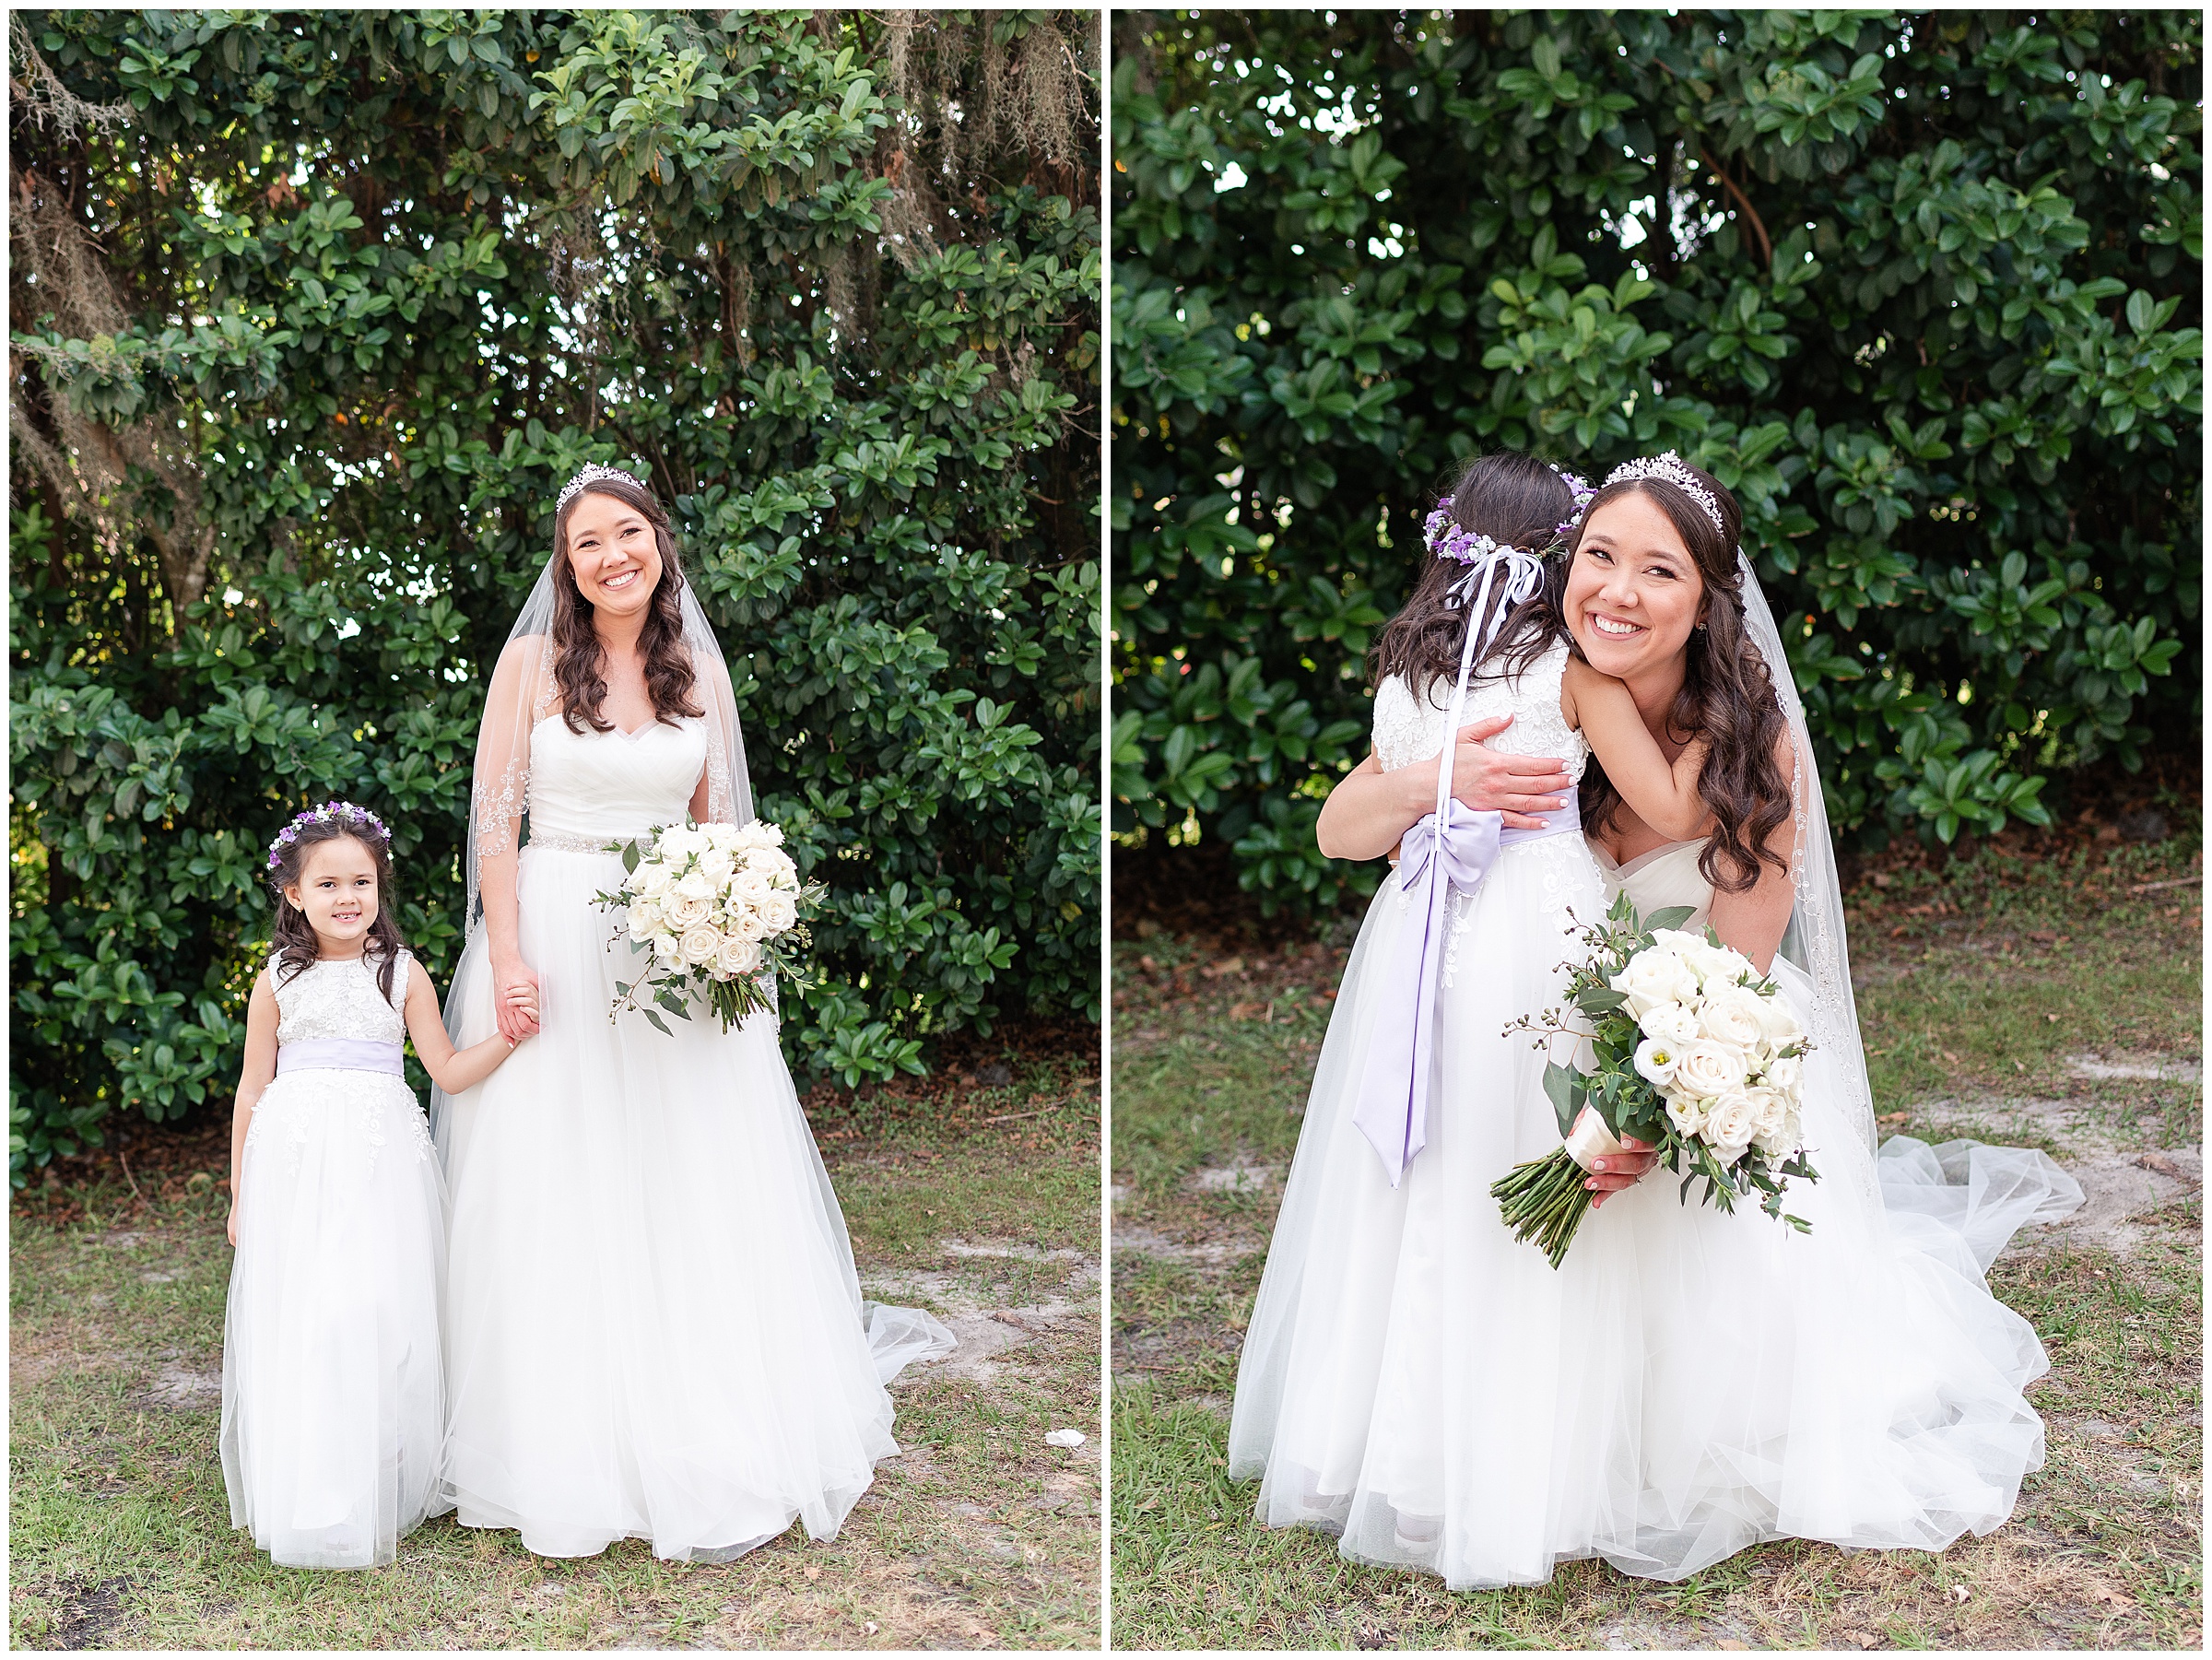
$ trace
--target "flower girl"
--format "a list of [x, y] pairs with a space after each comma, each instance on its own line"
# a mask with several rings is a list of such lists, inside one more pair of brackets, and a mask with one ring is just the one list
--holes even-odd
[[[1576, 928], [1606, 914], [1602, 877], [1582, 835], [1572, 784], [1540, 829], [1514, 829], [1451, 797], [1453, 737], [1466, 724], [1511, 716], [1492, 749], [1565, 759], [1573, 782], [1593, 750], [1635, 811], [1672, 838], [1695, 834], [1705, 814], [1696, 789], [1702, 739], [1669, 766], [1624, 688], [1571, 654], [1560, 611], [1564, 560], [1550, 559], [1590, 497], [1586, 486], [1528, 455], [1502, 453], [1476, 460], [1428, 525], [1429, 567], [1377, 644], [1372, 757], [1359, 770], [1434, 809], [1403, 835], [1397, 872], [1376, 896], [1347, 965], [1242, 1354], [1230, 1444], [1232, 1480], [1261, 1475], [1260, 1520], [1338, 1533], [1354, 1560], [1432, 1566], [1445, 1513], [1484, 1509], [1481, 1494], [1458, 1489], [1470, 1470], [1499, 1497], [1550, 1489], [1552, 1402], [1574, 1388], [1578, 1335], [1627, 1313], [1608, 1293], [1618, 1234], [1594, 1229], [1560, 1271], [1503, 1227], [1488, 1187], [1513, 1166], [1559, 1146], [1558, 1118], [1543, 1087], [1544, 1054], [1507, 1024], [1560, 1001]], [[1366, 848], [1347, 846], [1340, 819], [1330, 852], [1371, 857], [1389, 849], [1394, 830]]]
[[277, 896], [273, 950], [250, 995], [245, 1061], [233, 1115], [229, 1234], [236, 1254], [227, 1309], [220, 1446], [232, 1517], [279, 1565], [359, 1569], [394, 1561], [397, 1538], [440, 1509], [444, 1408], [440, 1334], [444, 1216], [441, 1177], [419, 1104], [402, 1080], [403, 1040], [407, 1036], [441, 1088], [462, 1090], [492, 1073], [511, 1051], [498, 1036], [458, 1054], [449, 1041], [430, 978], [402, 946], [391, 914], [390, 835], [377, 818], [339, 800], [299, 816], [269, 848], [268, 870]]

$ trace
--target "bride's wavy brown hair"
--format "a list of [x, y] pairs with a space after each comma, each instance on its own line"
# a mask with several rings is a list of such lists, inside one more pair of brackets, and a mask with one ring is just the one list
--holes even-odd
[[[1793, 815], [1792, 783], [1775, 758], [1787, 725], [1764, 658], [1746, 631], [1737, 551], [1741, 528], [1740, 510], [1726, 488], [1699, 468], [1688, 468], [1721, 508], [1720, 528], [1688, 492], [1664, 478], [1643, 477], [1607, 486], [1598, 490], [1570, 536], [1577, 553], [1592, 513], [1629, 492], [1641, 492], [1666, 515], [1696, 563], [1707, 601], [1702, 625], [1688, 637], [1684, 682], [1665, 717], [1669, 735], [1683, 743], [1703, 733], [1711, 744], [1697, 786], [1717, 826], [1699, 860], [1700, 872], [1719, 891], [1740, 894], [1757, 885], [1763, 863], [1787, 872], [1788, 862], [1767, 846], [1771, 835]], [[1602, 833], [1612, 826], [1623, 800], [1593, 755], [1581, 783], [1580, 813], [1586, 833]]]
[[692, 700], [696, 677], [685, 644], [680, 598], [686, 583], [666, 514], [645, 487], [629, 479], [601, 477], [569, 500], [557, 513], [554, 534], [556, 556], [551, 636], [555, 653], [554, 677], [559, 694], [563, 721], [571, 732], [582, 734], [580, 720], [600, 733], [614, 729], [600, 711], [608, 689], [605, 677], [605, 649], [593, 622], [594, 607], [582, 595], [569, 559], [568, 523], [578, 503], [594, 493], [618, 499], [641, 514], [653, 527], [663, 570], [639, 638], [647, 686], [657, 721], [670, 722], [704, 712]]

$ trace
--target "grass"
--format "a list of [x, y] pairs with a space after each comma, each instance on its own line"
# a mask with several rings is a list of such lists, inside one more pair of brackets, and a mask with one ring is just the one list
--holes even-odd
[[[1854, 971], [1881, 1127], [1938, 1140], [1958, 1133], [2043, 1147], [2082, 1176], [2102, 1223], [2049, 1230], [1998, 1260], [1991, 1289], [2036, 1326], [2053, 1365], [2030, 1395], [2046, 1419], [2050, 1451], [2008, 1525], [1942, 1552], [1845, 1553], [1800, 1541], [1757, 1547], [1677, 1585], [1635, 1580], [1594, 1560], [1564, 1565], [1545, 1586], [1455, 1595], [1429, 1576], [1348, 1564], [1324, 1535], [1261, 1529], [1251, 1518], [1256, 1485], [1226, 1479], [1226, 1426], [1240, 1344], [1342, 960], [1341, 948], [1252, 933], [1196, 939], [1156, 929], [1115, 948], [1113, 1631], [1116, 1647], [2195, 1648], [2202, 1639], [2201, 1214], [2188, 1161], [2201, 1136], [2199, 891], [2185, 884], [2202, 868], [2192, 833], [2151, 847], [2080, 846], [2041, 859], [2005, 838], [1948, 866], [1904, 856], [1867, 875], [1849, 900]], [[2151, 1184], [2156, 1204], [2130, 1207], [2128, 1180]], [[2087, 1077], [2080, 1057], [2145, 1076]]]
[[[894, 1384], [901, 1456], [887, 1462], [836, 1540], [817, 1546], [794, 1531], [731, 1564], [661, 1563], [635, 1540], [576, 1562], [532, 1558], [512, 1534], [468, 1531], [441, 1517], [407, 1536], [393, 1567], [351, 1574], [278, 1569], [231, 1527], [216, 1450], [223, 1309], [228, 1272], [221, 1128], [132, 1151], [129, 1173], [112, 1159], [18, 1195], [11, 1220], [11, 1638], [16, 1646], [180, 1648], [827, 1647], [1096, 1647], [1099, 1642], [1098, 1093], [1095, 1060], [1006, 1055], [924, 1086], [809, 1102], [870, 1292], [932, 1306], [963, 1338], [960, 1353]], [[1091, 1438], [1074, 1452], [1046, 1445], [1045, 1431], [1068, 1426]]]

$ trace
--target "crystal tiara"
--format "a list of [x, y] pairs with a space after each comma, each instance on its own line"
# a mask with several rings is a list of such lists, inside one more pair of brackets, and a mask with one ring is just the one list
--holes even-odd
[[635, 486], [639, 483], [636, 477], [628, 472], [596, 464], [588, 464], [572, 476], [560, 491], [557, 502], [557, 512], [565, 507], [573, 497], [599, 480], [616, 480]]
[[1698, 502], [1717, 530], [1725, 536], [1725, 528], [1717, 500], [1672, 450], [1654, 456], [1641, 458], [1623, 463], [1610, 473], [1606, 481], [1608, 487], [1620, 482], [1646, 478], [1661, 478], [1676, 486]]

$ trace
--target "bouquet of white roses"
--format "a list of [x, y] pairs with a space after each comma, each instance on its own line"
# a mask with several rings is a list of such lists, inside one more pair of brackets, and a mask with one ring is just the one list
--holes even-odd
[[652, 1005], [688, 1020], [687, 991], [701, 992], [726, 1030], [752, 1012], [771, 1007], [771, 976], [780, 973], [798, 985], [811, 984], [803, 959], [812, 936], [803, 919], [818, 909], [826, 890], [820, 883], [802, 884], [778, 826], [761, 819], [741, 828], [724, 823], [700, 825], [688, 820], [684, 826], [663, 828], [645, 840], [610, 844], [623, 858], [627, 877], [619, 892], [597, 894], [595, 904], [620, 910], [632, 950], [647, 953], [646, 973], [634, 983], [618, 983], [610, 1019], [625, 1009], [638, 1009], [664, 1034], [671, 1031]]
[[1732, 1213], [1735, 1197], [1759, 1192], [1763, 1211], [1806, 1231], [1809, 1224], [1780, 1210], [1786, 1178], [1818, 1179], [1804, 1153], [1799, 1092], [1806, 1036], [1775, 983], [1707, 930], [1701, 937], [1676, 928], [1692, 913], [1687, 907], [1659, 911], [1643, 923], [1625, 895], [1616, 900], [1606, 924], [1583, 931], [1594, 959], [1570, 970], [1569, 999], [1593, 1030], [1571, 1028], [1557, 1009], [1509, 1028], [1589, 1038], [1595, 1062], [1590, 1070], [1547, 1063], [1545, 1081], [1568, 1144], [1546, 1158], [1518, 1166], [1490, 1188], [1516, 1238], [1535, 1241], [1557, 1268], [1591, 1203], [1583, 1181], [1589, 1159], [1620, 1150], [1619, 1136], [1631, 1136], [1656, 1148], [1658, 1161], [1683, 1175], [1682, 1198], [1698, 1177], [1705, 1178], [1704, 1200]]

